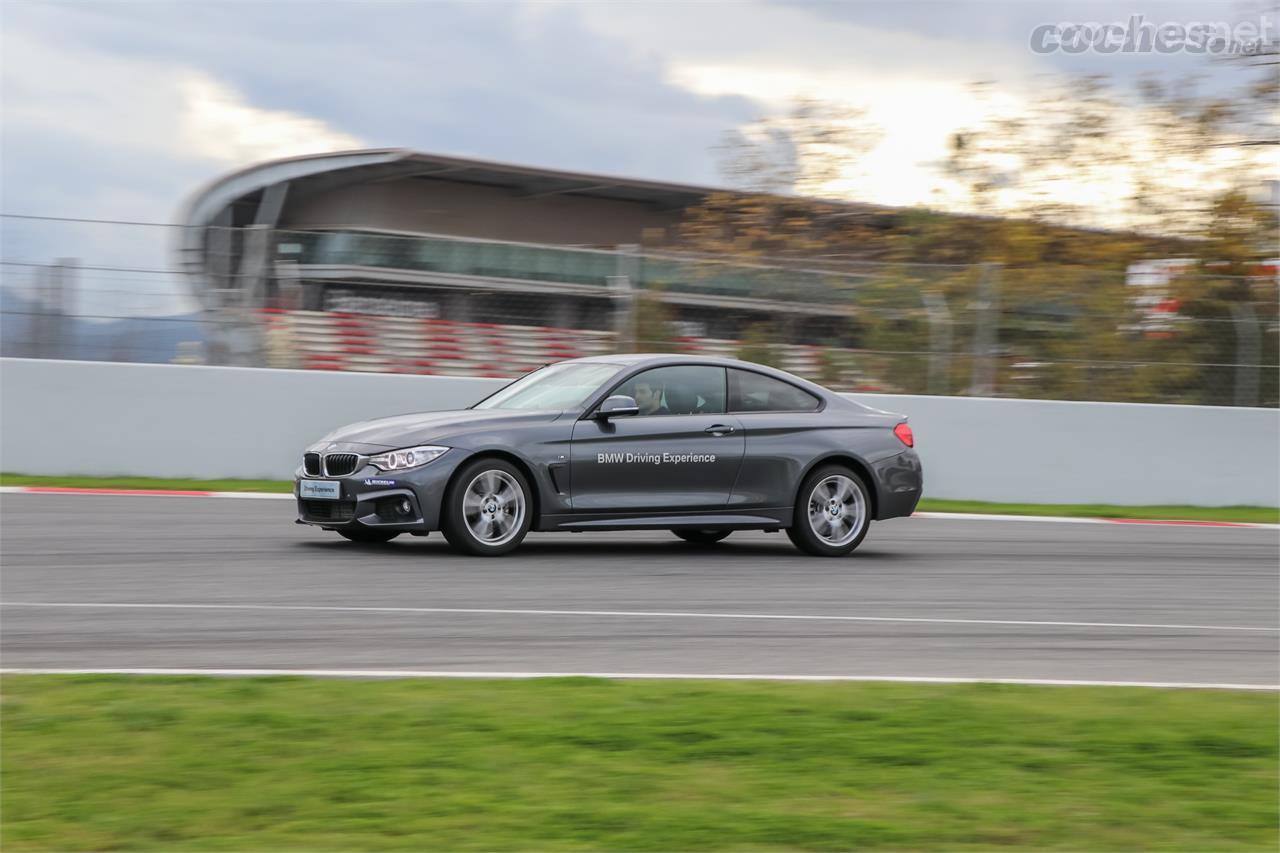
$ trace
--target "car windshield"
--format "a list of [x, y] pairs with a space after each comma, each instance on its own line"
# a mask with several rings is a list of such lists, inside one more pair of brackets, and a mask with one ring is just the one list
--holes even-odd
[[526, 375], [474, 406], [478, 409], [559, 410], [577, 407], [608, 379], [617, 373], [619, 365], [604, 363], [561, 363], [542, 368]]

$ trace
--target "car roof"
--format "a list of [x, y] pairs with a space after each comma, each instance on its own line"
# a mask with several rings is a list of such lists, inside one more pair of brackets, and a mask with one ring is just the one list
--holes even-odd
[[690, 364], [711, 366], [744, 368], [776, 377], [828, 398], [834, 396], [830, 390], [820, 385], [780, 369], [731, 357], [708, 356], [673, 353], [627, 353], [585, 357], [567, 360], [568, 363], [593, 363], [610, 364], [628, 368], [658, 366], [673, 364]]
[[642, 364], [691, 363], [721, 366], [761, 366], [733, 358], [672, 353], [622, 353], [584, 357], [566, 360], [572, 362], [616, 364], [622, 366], [633, 366]]

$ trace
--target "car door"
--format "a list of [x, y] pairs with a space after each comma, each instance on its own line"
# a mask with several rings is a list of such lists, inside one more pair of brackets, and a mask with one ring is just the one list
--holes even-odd
[[677, 365], [649, 369], [623, 382], [611, 392], [635, 397], [641, 405], [640, 414], [603, 420], [588, 418], [575, 423], [571, 448], [572, 509], [576, 513], [613, 513], [718, 510], [727, 505], [746, 447], [740, 420], [725, 413], [726, 379], [724, 368], [704, 365]]

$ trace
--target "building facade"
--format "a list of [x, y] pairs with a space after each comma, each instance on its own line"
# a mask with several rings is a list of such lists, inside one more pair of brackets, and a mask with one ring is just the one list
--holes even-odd
[[643, 344], [645, 319], [636, 302], [649, 294], [662, 302], [661, 322], [699, 338], [734, 339], [753, 323], [783, 317], [797, 327], [828, 335], [833, 309], [830, 300], [818, 298], [828, 276], [789, 268], [725, 264], [641, 251], [640, 244], [658, 242], [678, 226], [687, 209], [702, 202], [715, 189], [461, 159], [398, 149], [323, 154], [262, 163], [218, 179], [194, 195], [181, 214], [180, 261], [207, 310], [221, 317], [210, 349], [213, 361], [235, 363], [256, 357], [265, 344], [261, 325], [250, 320], [259, 309], [386, 314], [469, 323], [487, 322], [611, 334]]

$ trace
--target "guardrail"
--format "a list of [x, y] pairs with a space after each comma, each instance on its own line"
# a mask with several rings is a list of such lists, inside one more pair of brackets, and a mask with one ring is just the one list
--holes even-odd
[[[453, 377], [0, 358], [0, 470], [26, 474], [219, 478], [289, 478], [304, 446], [341, 424], [384, 415], [464, 407], [502, 384], [504, 380]], [[858, 394], [850, 396], [873, 406], [909, 414], [924, 461], [928, 497], [1015, 502], [1280, 506], [1280, 411], [1269, 409]]]

